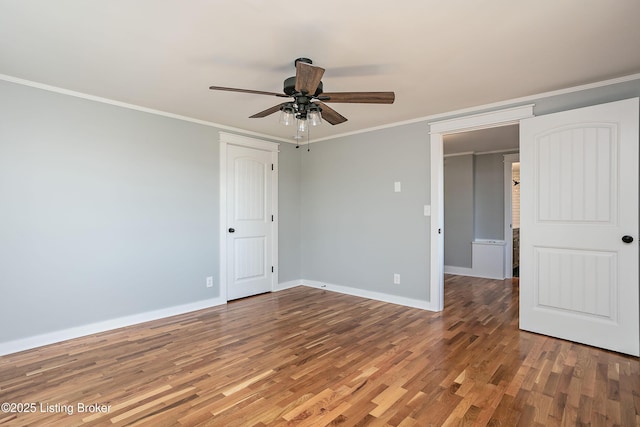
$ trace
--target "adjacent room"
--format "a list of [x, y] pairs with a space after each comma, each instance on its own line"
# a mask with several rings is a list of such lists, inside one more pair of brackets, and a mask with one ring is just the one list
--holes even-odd
[[503, 0], [444, 2], [411, 0], [393, 6], [381, 1], [308, 4], [252, 0], [204, 2], [106, 2], [26, 0], [0, 4], [0, 425], [360, 426], [523, 425], [640, 425], [639, 165], [640, 125], [640, 3], [634, 0], [517, 3]]
[[445, 135], [443, 143], [444, 191], [444, 271], [451, 274], [498, 279], [512, 278], [517, 266], [519, 244], [513, 244], [519, 233], [519, 179], [514, 181], [512, 166], [518, 157], [519, 147], [519, 128], [516, 124], [486, 129]]

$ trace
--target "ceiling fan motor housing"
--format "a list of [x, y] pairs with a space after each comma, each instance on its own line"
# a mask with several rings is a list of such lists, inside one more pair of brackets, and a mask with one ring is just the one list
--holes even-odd
[[299, 58], [297, 58], [294, 62], [294, 67], [296, 67], [298, 62], [301, 62], [309, 64], [313, 64], [313, 62], [311, 59], [303, 57]]

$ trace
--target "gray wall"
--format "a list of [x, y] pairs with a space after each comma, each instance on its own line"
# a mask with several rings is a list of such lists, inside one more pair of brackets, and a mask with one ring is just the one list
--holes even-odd
[[300, 179], [301, 173], [301, 155], [306, 153], [302, 153], [303, 149], [296, 149], [294, 144], [280, 143], [279, 148], [278, 195], [279, 205], [278, 234], [279, 270], [278, 279], [280, 283], [302, 279], [301, 266], [301, 183]]
[[481, 154], [474, 156], [474, 203], [475, 207], [474, 211], [475, 235], [475, 239], [492, 239], [501, 240], [504, 236], [504, 153]]
[[474, 238], [474, 155], [468, 154], [444, 158], [444, 265], [471, 268], [472, 264], [472, 242]]
[[535, 100], [534, 111], [535, 115], [544, 115], [561, 111], [610, 102], [636, 97], [640, 97], [640, 79], [630, 81], [571, 93], [542, 98]]
[[[218, 280], [219, 238], [219, 129], [0, 81], [0, 287], [0, 341], [7, 341], [129, 315], [218, 297], [220, 292]], [[205, 276], [214, 276], [214, 288], [205, 288]]]
[[218, 297], [220, 287], [205, 288], [205, 276], [218, 276], [218, 151], [218, 131], [213, 128], [0, 81], [0, 287], [0, 342], [142, 312]]
[[[424, 216], [423, 206], [429, 203], [429, 189], [430, 181], [428, 129], [424, 122], [340, 138], [312, 144], [310, 152], [303, 151], [301, 167], [302, 178], [302, 275], [306, 279], [428, 301], [429, 242], [428, 229], [429, 218]], [[393, 273], [401, 274], [401, 284], [393, 285]], [[394, 192], [395, 181], [401, 182], [402, 192]]]

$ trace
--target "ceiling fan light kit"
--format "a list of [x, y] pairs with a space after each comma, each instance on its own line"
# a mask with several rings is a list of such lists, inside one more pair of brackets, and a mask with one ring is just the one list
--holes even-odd
[[392, 104], [396, 98], [394, 92], [347, 92], [325, 93], [323, 89], [322, 77], [326, 69], [312, 65], [312, 61], [307, 58], [299, 58], [294, 61], [297, 74], [284, 80], [283, 94], [272, 92], [216, 86], [210, 86], [210, 90], [218, 90], [265, 95], [280, 97], [292, 97], [293, 101], [285, 102], [250, 116], [250, 118], [258, 118], [265, 117], [274, 113], [280, 111], [279, 122], [286, 126], [295, 124], [298, 132], [306, 132], [310, 126], [317, 126], [321, 124], [323, 119], [332, 125], [340, 124], [348, 120], [323, 102], [350, 103]]
[[279, 121], [283, 126], [288, 126], [292, 124], [295, 116], [295, 109], [291, 103], [283, 104], [280, 110], [280, 117]]
[[321, 114], [322, 109], [316, 104], [312, 104], [308, 110], [308, 112], [307, 117], [311, 126], [316, 126], [322, 123], [322, 119]]

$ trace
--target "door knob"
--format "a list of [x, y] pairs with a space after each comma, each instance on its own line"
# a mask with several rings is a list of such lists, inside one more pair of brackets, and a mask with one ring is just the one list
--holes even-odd
[[235, 229], [234, 228], [230, 228], [228, 229], [229, 233], [234, 233], [235, 231]]
[[633, 238], [632, 236], [626, 235], [622, 237], [622, 241], [625, 243], [632, 243], [634, 239]]

